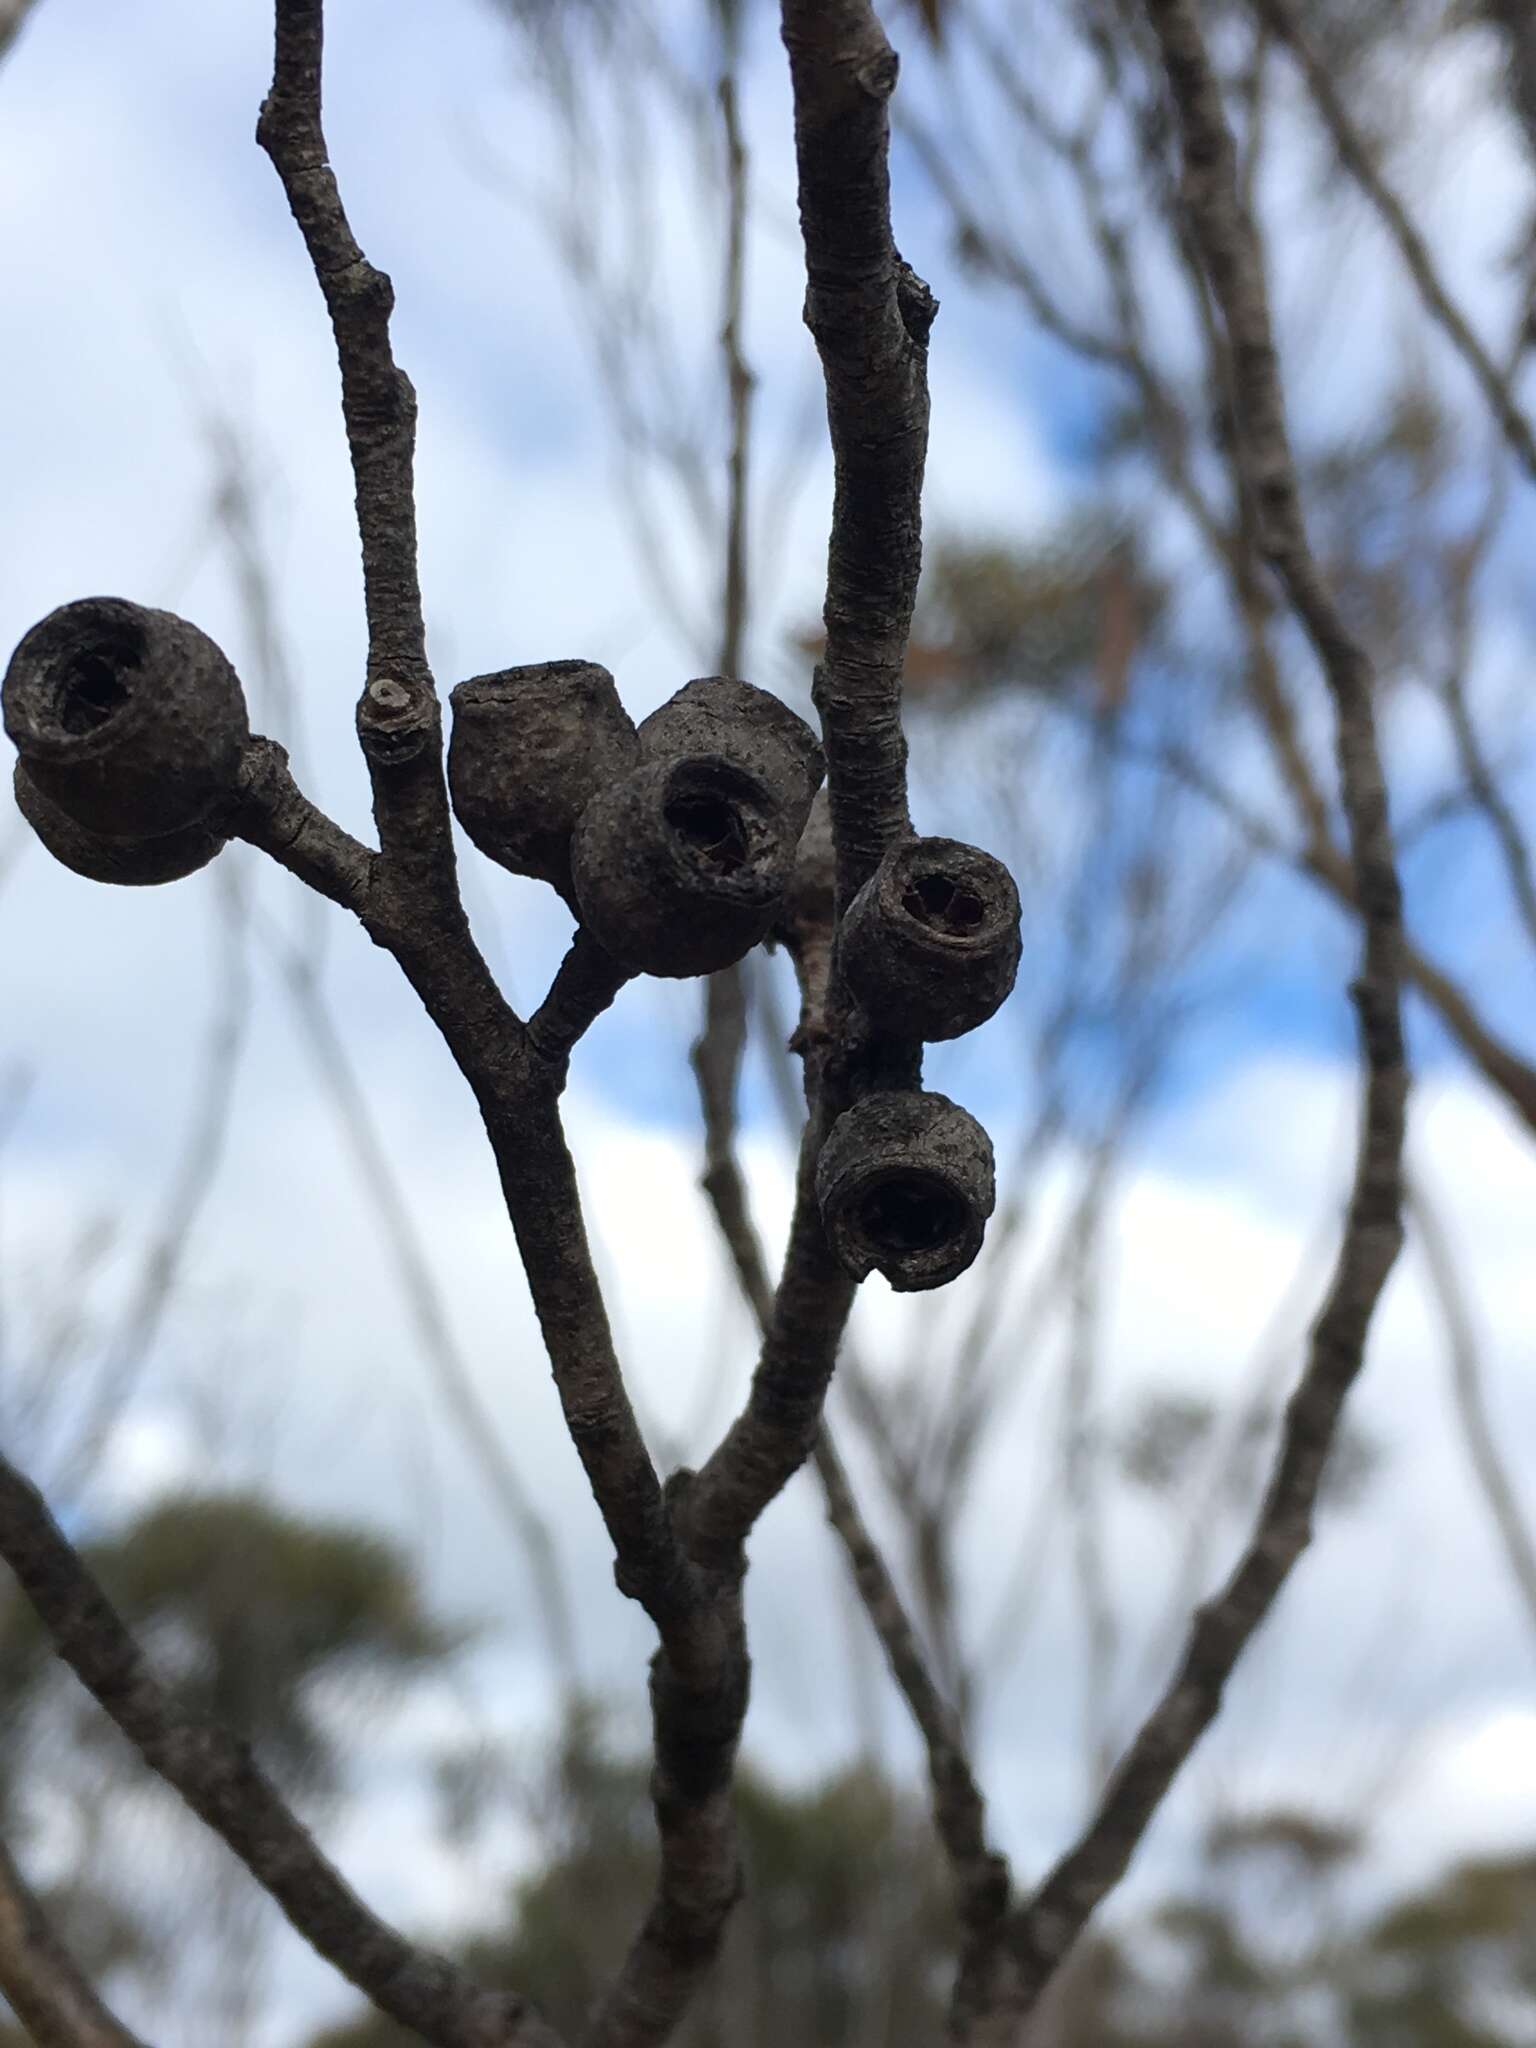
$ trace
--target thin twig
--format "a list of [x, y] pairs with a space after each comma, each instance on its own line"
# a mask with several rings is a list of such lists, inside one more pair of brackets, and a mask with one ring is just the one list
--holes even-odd
[[1105, 1504], [1093, 1401], [1100, 1364], [1102, 1310], [1095, 1262], [1105, 1226], [1108, 1186], [1093, 1207], [1090, 1220], [1072, 1243], [1069, 1259], [1068, 1341], [1063, 1393], [1062, 1474], [1066, 1515], [1072, 1542], [1072, 1560], [1085, 1644], [1083, 1691], [1084, 1748], [1090, 1798], [1101, 1793], [1113, 1760], [1110, 1704], [1119, 1640], [1104, 1547]]
[[935, 1685], [903, 1603], [876, 1544], [864, 1522], [828, 1431], [822, 1428], [814, 1455], [830, 1522], [842, 1542], [863, 1605], [881, 1645], [893, 1679], [906, 1702], [926, 1748], [934, 1824], [955, 1879], [964, 1938], [951, 2009], [951, 2034], [962, 2042], [993, 2000], [992, 1980], [1012, 1883], [1008, 1863], [989, 1840], [985, 1801], [975, 1777], [954, 1713]]
[[528, 1562], [552, 1665], [567, 1701], [580, 1691], [575, 1622], [555, 1543], [507, 1449], [504, 1429], [484, 1402], [460, 1346], [409, 1206], [372, 1116], [345, 1043], [336, 1028], [311, 965], [298, 951], [281, 952], [278, 965], [323, 1085], [330, 1096], [368, 1198], [375, 1211], [390, 1252], [390, 1263], [447, 1412], [465, 1449]]
[[1536, 876], [1529, 842], [1497, 778], [1471, 710], [1466, 682], [1473, 646], [1473, 598], [1476, 581], [1501, 526], [1508, 502], [1508, 465], [1496, 459], [1483, 510], [1466, 540], [1451, 553], [1447, 612], [1451, 645], [1439, 691], [1451, 729], [1459, 767], [1468, 795], [1484, 815], [1500, 851], [1517, 913], [1532, 943], [1536, 946]]
[[1126, 1750], [1085, 1830], [1015, 1919], [1013, 1935], [1025, 2004], [1034, 2004], [1090, 1915], [1120, 1878], [1171, 1783], [1218, 1710], [1227, 1679], [1309, 1540], [1317, 1491], [1347, 1395], [1360, 1368], [1373, 1313], [1401, 1245], [1402, 1157], [1408, 1075], [1401, 1026], [1401, 900], [1375, 728], [1370, 662], [1348, 632], [1319, 574], [1307, 537], [1286, 421], [1258, 240], [1241, 202], [1235, 146], [1192, 0], [1144, 0], [1158, 41], [1183, 143], [1183, 203], [1232, 347], [1234, 417], [1264, 549], [1317, 656], [1336, 711], [1338, 756], [1363, 938], [1362, 966], [1354, 988], [1365, 1068], [1359, 1154], [1344, 1234], [1328, 1293], [1312, 1331], [1307, 1362], [1289, 1405], [1271, 1479], [1244, 1552], [1225, 1586], [1197, 1612], [1173, 1680]]
[[892, 842], [909, 831], [900, 684], [921, 563], [921, 495], [928, 431], [927, 348], [937, 301], [897, 252], [890, 220], [888, 101], [896, 83], [897, 61], [868, 0], [782, 0], [782, 26], [793, 86], [800, 211], [809, 279], [804, 317], [821, 354], [835, 477], [825, 609], [826, 649], [816, 674], [815, 701], [822, 718], [840, 902], [849, 902]]
[[1526, 0], [1484, 0], [1485, 11], [1502, 32], [1507, 46], [1507, 69], [1512, 103], [1523, 128], [1530, 156], [1536, 164], [1536, 18]]
[[1476, 382], [1507, 441], [1528, 474], [1536, 479], [1536, 433], [1517, 400], [1510, 382], [1474, 332], [1446, 288], [1428, 244], [1411, 219], [1403, 201], [1387, 181], [1348, 110], [1328, 68], [1307, 37], [1286, 0], [1250, 0], [1257, 15], [1291, 53], [1345, 170], [1370, 202], [1413, 279], [1425, 309], [1456, 350]]
[[5, 1844], [0, 1841], [0, 1990], [32, 2040], [42, 2048], [144, 2048], [144, 2044], [106, 2008], [51, 1924], [43, 1906], [27, 1884]]
[[571, 1052], [593, 1023], [609, 1007], [633, 974], [613, 959], [583, 927], [578, 929], [543, 1001], [528, 1022], [528, 1040], [533, 1049], [555, 1073], [562, 1074]]
[[394, 294], [388, 277], [368, 262], [352, 233], [330, 164], [321, 119], [324, 0], [277, 0], [273, 82], [260, 114], [256, 135], [281, 179], [330, 315], [341, 373], [342, 408], [355, 484], [368, 628], [367, 677], [358, 708], [358, 730], [372, 777], [376, 818], [384, 854], [455, 900], [449, 807], [442, 767], [441, 713], [427, 659], [418, 570], [414, 484], [416, 397], [409, 379], [394, 362], [389, 329]]
[[740, 675], [748, 620], [748, 551], [749, 471], [755, 379], [744, 353], [742, 333], [745, 293], [745, 256], [749, 195], [747, 155], [740, 125], [735, 71], [727, 68], [719, 80], [718, 91], [727, 169], [728, 221], [725, 253], [721, 342], [731, 427], [727, 467], [727, 513], [722, 586], [720, 674], [733, 678]]

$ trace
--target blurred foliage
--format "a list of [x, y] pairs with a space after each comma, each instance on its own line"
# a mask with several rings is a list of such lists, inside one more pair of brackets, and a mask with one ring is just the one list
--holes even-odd
[[[737, 1781], [747, 1893], [732, 1922], [721, 1966], [675, 2038], [685, 2048], [851, 2048], [877, 2038], [886, 2048], [927, 2048], [942, 2036], [951, 1915], [949, 1885], [925, 1816], [868, 1769], [853, 1768], [806, 1792], [777, 1788], [747, 1767]], [[656, 1864], [646, 1762], [612, 1752], [594, 1718], [583, 1715], [574, 1723], [532, 1805], [545, 1862], [510, 1895], [508, 1934], [467, 1941], [461, 1958], [483, 1981], [529, 1991], [568, 2038], [577, 2038], [587, 2013], [618, 1967], [649, 1903]], [[412, 2036], [372, 2015], [318, 2036], [311, 2048], [414, 2048]], [[870, 2033], [872, 2015], [883, 2015], [877, 2037]]]
[[[942, 537], [929, 550], [905, 671], [906, 700], [914, 708], [955, 708], [986, 694], [1009, 688], [1052, 696], [1075, 692], [1084, 706], [1112, 713], [1125, 702], [1134, 665], [1144, 654], [1167, 602], [1167, 588], [1150, 572], [1135, 534], [1103, 509], [1070, 515], [1055, 530], [1027, 543], [974, 542]], [[796, 637], [800, 649], [819, 656], [825, 636], [809, 629]]]
[[[1177, 1388], [1155, 1387], [1141, 1395], [1112, 1434], [1108, 1447], [1119, 1475], [1126, 1484], [1175, 1508], [1187, 1507], [1205, 1460], [1217, 1441], [1219, 1414], [1207, 1399]], [[1216, 1447], [1223, 1452], [1211, 1481], [1239, 1508], [1252, 1501], [1262, 1466], [1271, 1458], [1280, 1416], [1270, 1404], [1260, 1399], [1241, 1418], [1234, 1441]], [[1328, 1457], [1318, 1501], [1323, 1511], [1346, 1510], [1359, 1505], [1385, 1460], [1382, 1448], [1351, 1420], [1341, 1425]]]
[[[1199, 1882], [1114, 1931], [1084, 1940], [1053, 1987], [1030, 2034], [1030, 2048], [1449, 2048], [1525, 2048], [1536, 2020], [1536, 1858], [1470, 1862], [1384, 1910], [1363, 1908], [1349, 1883], [1369, 1842], [1357, 1824], [1296, 1806], [1227, 1814], [1206, 1830]], [[854, 1768], [809, 1791], [774, 1788], [749, 1769], [742, 1774], [740, 1809], [747, 1884], [719, 1972], [676, 2037], [687, 2048], [928, 2048], [942, 2037], [954, 1942], [948, 1888], [923, 1809], [866, 1768]], [[610, 1979], [647, 1906], [655, 1858], [644, 1761], [619, 1755], [604, 1740], [600, 1717], [583, 1710], [526, 1802], [543, 1861], [510, 1892], [506, 1935], [468, 1938], [457, 1954], [482, 1981], [527, 1992], [572, 2036]], [[304, 2048], [413, 2048], [412, 2036], [374, 2015], [311, 2036]]]
[[[156, 1502], [115, 1536], [84, 1546], [86, 1559], [159, 1671], [193, 1707], [247, 1737], [273, 1772], [312, 1791], [333, 1789], [341, 1762], [317, 1709], [320, 1687], [396, 1680], [453, 1648], [462, 1638], [429, 1619], [411, 1569], [393, 1544], [353, 1527], [300, 1518], [253, 1494], [186, 1494]], [[48, 1706], [41, 1694], [64, 1678], [29, 1607], [13, 1595], [0, 1601], [0, 1714], [12, 1729]], [[105, 1720], [96, 1720], [101, 1739], [115, 1741]]]
[[[84, 1555], [158, 1669], [192, 1707], [246, 1736], [273, 1775], [311, 1799], [339, 1790], [345, 1768], [361, 1760], [339, 1747], [335, 1709], [344, 1699], [353, 1713], [369, 1689], [388, 1688], [452, 1652], [464, 1638], [430, 1618], [408, 1561], [393, 1545], [354, 1526], [299, 1517], [254, 1494], [180, 1494], [153, 1503], [113, 1535], [84, 1545]], [[26, 1796], [38, 1782], [70, 1805], [78, 1865], [41, 1897], [69, 1944], [94, 1979], [127, 1969], [141, 1981], [166, 1979], [206, 1896], [183, 1904], [173, 1930], [123, 1845], [127, 1815], [154, 1781], [54, 1654], [30, 1607], [9, 1586], [0, 1586], [0, 1820], [20, 1850], [37, 1815]]]

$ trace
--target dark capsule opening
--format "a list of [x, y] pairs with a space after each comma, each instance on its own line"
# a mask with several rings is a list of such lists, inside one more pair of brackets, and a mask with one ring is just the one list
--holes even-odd
[[737, 807], [722, 796], [699, 793], [673, 795], [663, 807], [667, 825], [701, 864], [726, 874], [737, 872], [747, 863], [749, 854], [746, 830]]
[[87, 734], [107, 724], [128, 700], [130, 693], [122, 672], [137, 667], [142, 649], [135, 637], [126, 633], [104, 638], [71, 654], [57, 674], [57, 717], [62, 730], [73, 737]]
[[859, 1227], [866, 1240], [893, 1255], [906, 1256], [936, 1250], [964, 1233], [967, 1215], [963, 1202], [951, 1191], [925, 1178], [893, 1178], [872, 1189], [859, 1207]]
[[908, 913], [925, 925], [948, 936], [967, 937], [984, 921], [985, 907], [981, 898], [974, 890], [939, 873], [929, 873], [913, 877], [903, 895], [903, 904]]

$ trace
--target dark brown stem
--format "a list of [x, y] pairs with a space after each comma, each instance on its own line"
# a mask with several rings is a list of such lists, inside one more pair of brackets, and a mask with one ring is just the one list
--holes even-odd
[[1536, 18], [1526, 0], [1485, 0], [1485, 11], [1502, 33], [1506, 48], [1506, 64], [1511, 100], [1522, 127], [1532, 162], [1536, 165]]
[[336, 825], [302, 794], [289, 769], [287, 751], [274, 741], [255, 736], [247, 748], [241, 764], [239, 794], [227, 827], [233, 834], [255, 845], [312, 889], [353, 913], [367, 928], [379, 856]]

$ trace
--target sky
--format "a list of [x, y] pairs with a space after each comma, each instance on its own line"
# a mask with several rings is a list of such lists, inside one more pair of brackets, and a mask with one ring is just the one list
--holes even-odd
[[[310, 1512], [361, 1518], [408, 1543], [441, 1606], [484, 1625], [461, 1674], [417, 1691], [371, 1740], [365, 1796], [331, 1817], [326, 1841], [380, 1909], [440, 1931], [486, 1904], [518, 1843], [450, 1852], [433, 1839], [418, 1757], [484, 1727], [526, 1743], [551, 1709], [528, 1578], [440, 1410], [391, 1253], [275, 964], [283, 945], [323, 930], [324, 989], [476, 1385], [558, 1541], [580, 1610], [583, 1668], [639, 1731], [647, 1628], [612, 1588], [605, 1540], [564, 1434], [469, 1096], [386, 958], [242, 849], [169, 890], [96, 890], [29, 845], [6, 799], [0, 839], [0, 1277], [8, 1372], [63, 1298], [109, 1329], [175, 1184], [227, 986], [228, 905], [247, 906], [251, 978], [225, 1046], [236, 1086], [218, 1168], [185, 1250], [188, 1283], [78, 1515], [83, 1530], [179, 1485], [263, 1483]], [[350, 486], [324, 309], [253, 123], [271, 61], [263, 7], [41, 0], [0, 76], [0, 652], [56, 603], [109, 591], [185, 612], [255, 675], [251, 626], [214, 519], [209, 414], [235, 427], [248, 458], [293, 678], [293, 703], [256, 702], [314, 799], [366, 834], [367, 783], [350, 734], [364, 645]], [[395, 348], [418, 388], [422, 580], [439, 682], [557, 654], [605, 661], [637, 716], [710, 661], [665, 614], [635, 537], [588, 314], [534, 194], [562, 195], [559, 135], [525, 50], [480, 0], [337, 0], [328, 11], [327, 137], [356, 232], [396, 285]], [[1333, 1510], [1137, 1865], [1133, 1899], [1189, 1869], [1202, 1820], [1227, 1803], [1373, 1801], [1375, 1884], [1407, 1885], [1458, 1855], [1536, 1840], [1535, 1654], [1453, 1426], [1443, 1337], [1412, 1257], [1390, 1283], [1356, 1408], [1380, 1469], [1360, 1505]], [[1259, 879], [1201, 964], [1196, 1009], [1121, 1174], [1112, 1213], [1096, 1428], [1111, 1436], [1151, 1391], [1231, 1405], [1270, 1351], [1292, 1360], [1321, 1288], [1353, 1139], [1348, 928], [1295, 881]], [[744, 1395], [753, 1348], [703, 1207], [687, 1045], [698, 1021], [692, 984], [630, 987], [577, 1054], [566, 1104], [597, 1256], [638, 1407], [668, 1461], [706, 1445]], [[1022, 1354], [960, 1537], [964, 1618], [980, 1641], [1031, 1544], [1038, 1591], [986, 1683], [977, 1738], [1000, 1836], [1028, 1876], [1062, 1849], [1084, 1809], [1082, 1640], [1066, 1541], [1036, 1510], [1059, 1452], [1060, 1359]], [[959, 271], [932, 196], [904, 155], [895, 180], [902, 246], [940, 293], [927, 516], [930, 532], [1027, 539], [1074, 503], [1103, 390]], [[804, 705], [809, 678], [790, 638], [818, 609], [831, 469], [817, 432], [815, 355], [801, 325], [787, 86], [773, 38], [755, 37], [742, 95], [758, 202], [749, 253], [747, 344], [760, 380], [763, 464], [797, 476], [760, 592], [748, 672]], [[1500, 1443], [1536, 1502], [1536, 1286], [1529, 1275], [1536, 1146], [1419, 1012], [1412, 1154], [1459, 1249]], [[748, 1597], [756, 1670], [748, 1748], [771, 1771], [806, 1782], [873, 1740], [917, 1784], [917, 1754], [896, 1702], [880, 1694], [811, 1485], [799, 1479], [756, 1532]], [[1475, 317], [1493, 322], [1532, 185], [1514, 135], [1485, 113], [1491, 53], [1469, 38], [1428, 79], [1418, 177], [1437, 248]], [[1409, 306], [1393, 269], [1346, 208], [1335, 241], [1283, 247], [1281, 286], [1302, 432], [1330, 434], [1376, 395]], [[1471, 827], [1438, 832], [1407, 864], [1418, 926], [1527, 1049], [1533, 978], [1488, 849]], [[1108, 1713], [1123, 1738], [1169, 1655], [1180, 1533], [1154, 1502], [1124, 1499], [1105, 1524], [1111, 1590], [1126, 1642]], [[659, 264], [685, 392], [707, 375], [718, 308], [687, 144], [653, 133]], [[552, 896], [466, 855], [471, 920], [515, 1005], [535, 1004], [571, 931]], [[1015, 1149], [1032, 1102], [1020, 1028], [1007, 1015], [931, 1068]], [[920, 1312], [872, 1284], [855, 1321], [860, 1349], [889, 1380], [915, 1341], [942, 1352], [975, 1307], [977, 1281]], [[1514, 574], [1530, 509], [1517, 503], [1496, 563], [1479, 686], [1502, 702], [1530, 665], [1533, 614]], [[764, 1235], [783, 1239], [791, 1181], [765, 1060], [749, 1069], [743, 1154]], [[345, 2000], [296, 1943], [280, 1935], [261, 2048]], [[926, 829], [977, 830], [978, 788], [916, 730], [915, 784]], [[715, 567], [682, 507], [662, 494], [656, 525], [705, 646]], [[1066, 775], [1007, 792], [1019, 832], [1048, 849], [1081, 829], [1082, 798]], [[1434, 784], [1445, 736], [1412, 697], [1392, 711], [1393, 766], [1406, 801]], [[1063, 1217], [1087, 1162], [1068, 1139], [1027, 1189], [1041, 1222]], [[89, 1280], [72, 1263], [82, 1229], [106, 1216], [117, 1240]], [[1065, 940], [1032, 932], [1020, 1005]], [[1234, 1553], [1240, 1523], [1224, 1514], [1211, 1527], [1210, 1571]], [[941, 85], [914, 52], [914, 103], [943, 110]], [[1170, 520], [1156, 543], [1175, 570], [1188, 549]], [[54, 1814], [44, 1853], [68, 1857], [68, 1818]], [[1273, 203], [1303, 172], [1282, 147]], [[1430, 349], [1453, 405], [1467, 394]], [[1245, 755], [1256, 803], [1274, 796]]]

